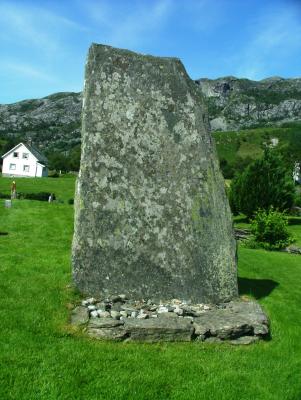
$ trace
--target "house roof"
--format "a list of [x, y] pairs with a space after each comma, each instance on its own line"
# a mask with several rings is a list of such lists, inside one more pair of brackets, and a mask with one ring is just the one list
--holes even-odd
[[37, 149], [33, 146], [31, 144], [31, 146], [26, 144], [25, 147], [27, 147], [30, 152], [36, 157], [39, 162], [48, 163], [48, 159]]
[[16, 150], [19, 146], [23, 145], [27, 148], [29, 152], [31, 152], [33, 156], [37, 159], [37, 161], [48, 164], [48, 159], [37, 149], [34, 146], [22, 143], [20, 143], [14, 147], [2, 156], [2, 158], [3, 158], [12, 152]]

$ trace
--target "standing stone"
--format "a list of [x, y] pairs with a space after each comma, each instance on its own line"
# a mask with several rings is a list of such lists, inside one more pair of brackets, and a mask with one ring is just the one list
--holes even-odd
[[155, 300], [176, 298], [205, 303], [227, 301], [237, 296], [236, 247], [233, 233], [231, 216], [214, 144], [208, 129], [208, 119], [200, 90], [188, 76], [182, 64], [178, 59], [147, 56], [106, 46], [93, 44], [90, 48], [86, 68], [82, 122], [82, 151], [81, 166], [77, 184], [75, 207], [75, 228], [72, 257], [73, 261], [73, 277], [78, 288], [87, 294], [108, 296], [118, 293], [123, 293], [130, 298], [150, 298]]

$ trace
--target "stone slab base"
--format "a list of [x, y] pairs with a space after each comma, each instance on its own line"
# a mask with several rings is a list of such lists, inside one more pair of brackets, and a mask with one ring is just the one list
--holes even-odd
[[170, 342], [174, 341], [183, 342], [198, 341], [212, 343], [228, 342], [232, 344], [249, 344], [269, 336], [269, 320], [259, 304], [253, 301], [235, 301], [215, 305], [201, 304], [188, 305], [174, 299], [167, 303], [157, 305], [150, 301], [133, 301], [127, 300], [121, 295], [111, 299], [99, 300], [92, 298], [85, 300], [72, 311], [71, 320], [72, 325], [82, 326], [87, 335], [93, 338], [98, 339], [138, 342]]

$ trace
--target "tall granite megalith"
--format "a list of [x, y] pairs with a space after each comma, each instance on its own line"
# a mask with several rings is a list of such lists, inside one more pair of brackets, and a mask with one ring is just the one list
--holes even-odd
[[197, 86], [188, 76], [182, 64], [178, 59], [147, 56], [106, 46], [93, 44], [90, 48], [86, 67], [82, 124], [82, 151], [81, 166], [77, 184], [75, 206], [75, 229], [72, 254], [74, 280], [79, 290], [88, 294], [109, 296], [122, 293], [134, 299], [146, 298], [163, 299], [177, 298], [197, 302], [217, 302], [229, 300], [237, 295], [236, 246], [232, 228], [231, 216], [218, 163], [215, 147], [208, 129], [207, 116], [200, 91]]

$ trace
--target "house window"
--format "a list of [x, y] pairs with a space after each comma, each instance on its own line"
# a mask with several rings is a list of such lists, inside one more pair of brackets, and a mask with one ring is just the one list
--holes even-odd
[[29, 165], [24, 165], [23, 168], [24, 173], [25, 172], [29, 172]]
[[11, 170], [15, 170], [16, 168], [16, 164], [10, 164], [9, 170], [10, 169]]
[[29, 157], [29, 153], [23, 153], [22, 158], [24, 159], [28, 159]]
[[13, 155], [14, 158], [18, 158], [19, 157], [19, 153], [18, 152], [14, 152]]

